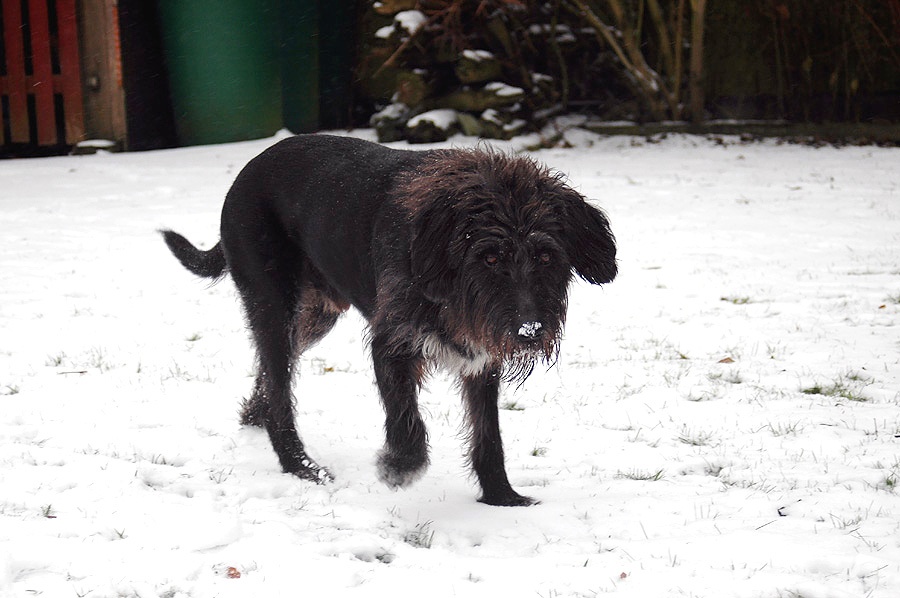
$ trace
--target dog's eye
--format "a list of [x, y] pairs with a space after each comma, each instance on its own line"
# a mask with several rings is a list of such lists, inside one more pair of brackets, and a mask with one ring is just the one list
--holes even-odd
[[549, 252], [544, 251], [544, 252], [539, 253], [537, 257], [537, 261], [542, 265], [546, 265], [550, 264], [552, 260], [551, 255]]
[[494, 266], [498, 263], [499, 259], [498, 255], [494, 253], [488, 253], [483, 256], [483, 260], [486, 265], [490, 266]]

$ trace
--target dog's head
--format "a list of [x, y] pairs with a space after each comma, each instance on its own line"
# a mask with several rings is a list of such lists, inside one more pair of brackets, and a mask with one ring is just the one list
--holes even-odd
[[443, 320], [454, 342], [486, 349], [506, 362], [522, 363], [527, 372], [535, 358], [554, 360], [566, 315], [568, 286], [574, 273], [595, 285], [612, 281], [617, 273], [615, 242], [606, 216], [564, 183], [563, 178], [525, 157], [510, 156], [494, 151], [468, 150], [433, 151], [426, 164], [402, 185], [401, 196], [410, 216], [410, 265], [414, 283], [427, 300], [443, 305]]

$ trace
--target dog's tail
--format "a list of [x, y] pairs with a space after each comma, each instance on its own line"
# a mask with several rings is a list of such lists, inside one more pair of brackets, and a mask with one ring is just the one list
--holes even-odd
[[168, 247], [183, 266], [195, 275], [207, 278], [219, 278], [225, 273], [226, 265], [225, 257], [221, 247], [221, 243], [217, 243], [213, 248], [205, 251], [197, 248], [181, 235], [171, 230], [162, 230], [161, 232]]

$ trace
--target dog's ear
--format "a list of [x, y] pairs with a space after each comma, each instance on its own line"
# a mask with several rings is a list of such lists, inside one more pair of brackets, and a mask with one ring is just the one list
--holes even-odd
[[617, 276], [616, 248], [615, 239], [606, 216], [602, 211], [588, 204], [581, 195], [567, 187], [563, 193], [566, 217], [566, 245], [574, 271], [583, 279], [593, 284], [601, 284], [610, 282]]
[[449, 200], [435, 199], [419, 209], [411, 218], [410, 253], [411, 272], [414, 280], [429, 300], [441, 303], [452, 294], [455, 273], [451, 247], [455, 234], [456, 223], [454, 215], [456, 211]]

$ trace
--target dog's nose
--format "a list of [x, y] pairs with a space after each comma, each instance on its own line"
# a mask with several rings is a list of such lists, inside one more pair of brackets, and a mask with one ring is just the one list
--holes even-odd
[[517, 335], [518, 333], [519, 338], [526, 340], [534, 340], [541, 336], [543, 325], [537, 321], [529, 321], [523, 323], [518, 330]]

